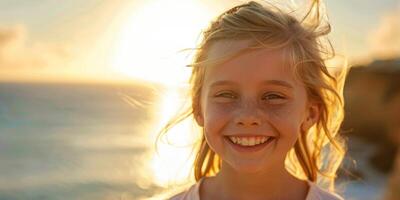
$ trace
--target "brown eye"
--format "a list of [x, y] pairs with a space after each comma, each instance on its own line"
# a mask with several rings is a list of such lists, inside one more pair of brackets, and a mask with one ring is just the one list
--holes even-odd
[[264, 98], [265, 99], [269, 100], [274, 99], [280, 99], [285, 98], [281, 96], [276, 94], [267, 94], [269, 95], [265, 95]]
[[235, 99], [236, 97], [236, 95], [230, 92], [221, 92], [223, 93], [219, 93], [215, 95], [215, 97], [226, 98], [231, 99]]
[[282, 95], [274, 93], [268, 93], [264, 95], [262, 99], [268, 101], [269, 103], [276, 104], [282, 103], [286, 101], [286, 97]]

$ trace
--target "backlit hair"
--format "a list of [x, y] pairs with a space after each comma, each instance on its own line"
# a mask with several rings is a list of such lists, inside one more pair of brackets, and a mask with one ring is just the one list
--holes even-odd
[[[343, 96], [342, 92], [345, 70], [340, 73], [335, 73], [328, 71], [325, 60], [334, 56], [334, 52], [329, 40], [322, 40], [331, 30], [329, 23], [322, 16], [322, 6], [320, 1], [313, 0], [309, 9], [300, 20], [274, 5], [257, 3], [253, 1], [231, 8], [217, 17], [203, 33], [203, 39], [197, 48], [192, 65], [192, 72], [190, 80], [192, 107], [170, 121], [161, 132], [160, 136], [178, 123], [189, 117], [200, 113], [200, 101], [206, 66], [219, 60], [208, 59], [207, 55], [212, 45], [219, 41], [251, 40], [252, 44], [244, 51], [265, 48], [285, 50], [288, 63], [292, 70], [295, 78], [303, 83], [307, 91], [308, 101], [318, 102], [320, 113], [319, 118], [315, 125], [307, 131], [302, 131], [294, 146], [289, 152], [285, 162], [286, 168], [294, 175], [299, 178], [308, 180], [312, 182], [321, 181], [332, 191], [334, 191], [334, 182], [337, 170], [342, 162], [345, 152], [345, 146], [338, 134], [339, 128], [343, 120]], [[197, 182], [202, 177], [215, 175], [221, 169], [221, 158], [213, 152], [207, 143], [203, 134], [201, 141], [196, 151], [196, 157], [194, 163], [194, 175]], [[232, 54], [220, 59], [232, 58]], [[240, 51], [235, 53], [244, 53]]]

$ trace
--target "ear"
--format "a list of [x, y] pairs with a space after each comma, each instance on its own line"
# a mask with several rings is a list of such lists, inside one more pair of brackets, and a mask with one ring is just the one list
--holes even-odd
[[198, 115], [195, 115], [195, 119], [197, 123], [200, 127], [203, 127], [204, 125], [204, 121], [203, 116], [199, 115], [201, 114], [196, 114]]
[[307, 131], [319, 120], [320, 114], [320, 104], [315, 102], [309, 102], [307, 106], [307, 108], [305, 118], [301, 126], [302, 131]]
[[198, 103], [196, 104], [192, 104], [193, 110], [193, 114], [194, 118], [199, 126], [203, 127], [204, 125], [204, 118], [201, 112], [201, 109], [199, 104]]

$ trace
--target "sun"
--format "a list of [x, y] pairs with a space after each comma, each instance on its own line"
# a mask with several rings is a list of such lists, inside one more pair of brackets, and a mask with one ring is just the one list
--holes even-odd
[[[111, 61], [111, 65], [114, 71], [122, 75], [132, 77], [132, 79], [154, 82], [167, 86], [165, 90], [153, 107], [155, 121], [150, 122], [156, 130], [150, 132], [155, 134], [146, 134], [151, 141], [155, 141], [157, 131], [173, 116], [181, 105], [182, 99], [181, 87], [187, 87], [187, 84], [181, 84], [187, 82], [192, 69], [186, 66], [190, 61], [190, 52], [184, 53], [178, 53], [179, 51], [189, 48], [195, 48], [201, 32], [208, 24], [212, 16], [208, 9], [198, 1], [180, 0], [153, 0], [144, 5], [140, 9], [136, 9], [127, 20], [119, 35]], [[190, 160], [191, 147], [182, 148], [160, 142], [158, 152], [148, 158], [148, 162], [149, 174], [152, 178], [152, 182], [161, 186], [165, 186], [172, 182], [179, 183], [185, 181], [185, 176], [191, 171]], [[169, 134], [172, 143], [180, 145], [193, 142], [194, 135], [184, 133], [192, 132], [190, 120], [173, 129]], [[152, 142], [149, 146], [153, 146]]]
[[162, 0], [149, 1], [149, 2], [133, 12], [120, 32], [118, 41], [115, 46], [115, 50], [111, 59], [111, 66], [115, 72], [137, 79], [148, 81], [152, 81], [164, 84], [172, 84], [182, 82], [188, 79], [190, 72], [190, 68], [185, 67], [190, 61], [188, 58], [188, 52], [179, 53], [182, 49], [194, 48], [197, 42], [201, 30], [205, 28], [210, 18], [210, 15], [206, 8], [199, 1], [186, 1], [172, 0], [168, 1]]

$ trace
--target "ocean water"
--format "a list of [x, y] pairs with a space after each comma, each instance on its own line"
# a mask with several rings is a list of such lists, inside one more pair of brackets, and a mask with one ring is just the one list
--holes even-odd
[[27, 199], [110, 199], [134, 199], [144, 196], [150, 196], [156, 188], [149, 187], [145, 188], [137, 184], [140, 177], [135, 170], [140, 168], [142, 157], [148, 152], [150, 147], [142, 130], [145, 123], [149, 121], [151, 117], [145, 106], [137, 106], [127, 103], [123, 97], [127, 95], [141, 102], [148, 102], [152, 100], [153, 95], [150, 90], [138, 87], [118, 85], [60, 84], [36, 84], [2, 83], [0, 87], [0, 200]]
[[[146, 132], [149, 122], [153, 120], [154, 112], [149, 109], [157, 97], [153, 90], [145, 87], [132, 85], [57, 84], [33, 83], [0, 83], [0, 200], [20, 200], [25, 199], [36, 200], [83, 200], [96, 199], [100, 200], [117, 199], [140, 199], [151, 196], [161, 189], [152, 183], [142, 183], [143, 178], [152, 174], [143, 174], [143, 166], [147, 156], [153, 146]], [[360, 181], [348, 181], [341, 185], [346, 199], [361, 199], [366, 200], [379, 199], [383, 192], [386, 178], [366, 166], [368, 173], [368, 178]], [[131, 98], [130, 102], [125, 101], [127, 96]]]

